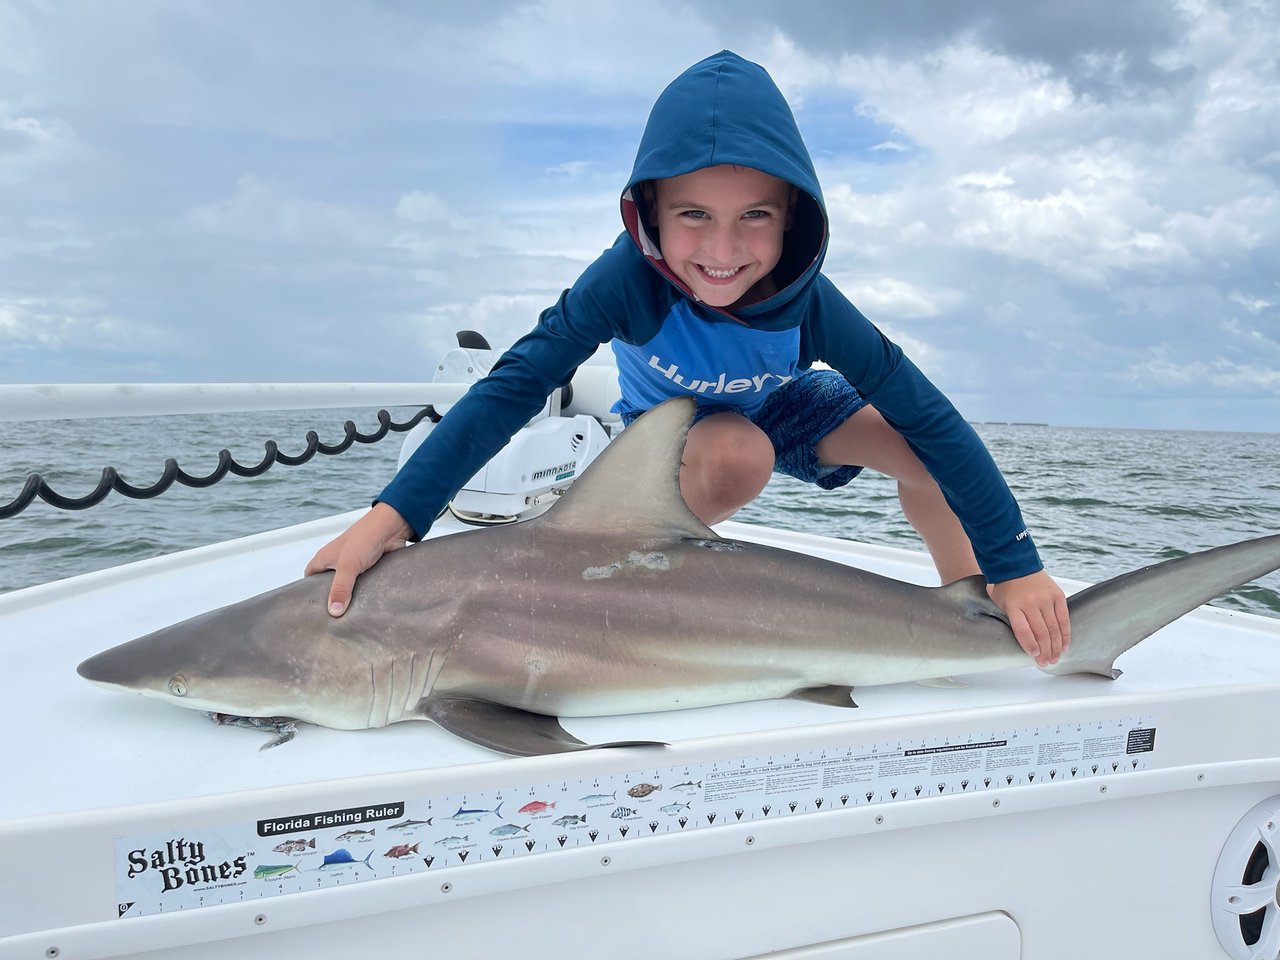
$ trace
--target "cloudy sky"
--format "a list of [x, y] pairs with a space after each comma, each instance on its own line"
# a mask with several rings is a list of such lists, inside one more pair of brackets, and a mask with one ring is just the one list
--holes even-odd
[[652, 99], [687, 65], [726, 46], [766, 66], [789, 99], [820, 170], [834, 227], [826, 271], [862, 310], [899, 342], [971, 419], [1044, 421], [1055, 424], [1280, 431], [1280, 17], [1274, 0], [1078, 0], [1044, 3], [1027, 0], [775, 0], [474, 2], [187, 0], [0, 0], [0, 382], [409, 380], [425, 376], [458, 327], [480, 329], [498, 346], [512, 342], [618, 233], [617, 200]]

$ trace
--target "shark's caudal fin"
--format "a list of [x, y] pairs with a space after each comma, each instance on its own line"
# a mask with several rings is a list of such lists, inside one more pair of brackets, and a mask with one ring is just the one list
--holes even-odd
[[1280, 568], [1280, 535], [1273, 535], [1207, 550], [1143, 568], [1090, 587], [1069, 598], [1072, 639], [1066, 655], [1055, 665], [1042, 669], [1053, 674], [1092, 673], [1111, 678], [1119, 675], [1112, 665], [1118, 656], [1162, 627], [1225, 592]]
[[601, 453], [590, 467], [540, 521], [545, 524], [587, 530], [630, 530], [641, 536], [708, 539], [719, 538], [689, 510], [680, 493], [679, 474], [683, 449], [696, 404], [692, 397], [671, 399], [644, 413]]

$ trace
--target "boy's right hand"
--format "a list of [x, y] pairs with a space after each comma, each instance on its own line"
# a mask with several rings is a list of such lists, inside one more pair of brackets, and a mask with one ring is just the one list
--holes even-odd
[[340, 617], [349, 605], [357, 577], [372, 567], [384, 554], [406, 546], [406, 542], [413, 534], [411, 527], [395, 509], [380, 501], [344, 532], [320, 549], [306, 566], [303, 574], [307, 576], [327, 570], [333, 570], [335, 574], [329, 593], [327, 609], [331, 616]]

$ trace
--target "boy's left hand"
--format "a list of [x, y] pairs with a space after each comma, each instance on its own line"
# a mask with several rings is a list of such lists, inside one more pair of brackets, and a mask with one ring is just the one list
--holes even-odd
[[1021, 648], [1042, 667], [1056, 663], [1070, 644], [1070, 624], [1065, 594], [1047, 573], [1042, 570], [1028, 576], [988, 585], [988, 594], [1006, 615]]

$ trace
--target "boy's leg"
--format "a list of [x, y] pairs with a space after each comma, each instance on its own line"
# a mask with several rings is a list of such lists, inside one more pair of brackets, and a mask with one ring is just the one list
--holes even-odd
[[924, 542], [937, 568], [942, 582], [946, 583], [980, 572], [970, 541], [930, 474], [903, 439], [872, 406], [864, 406], [818, 442], [816, 452], [821, 463], [828, 465], [856, 465], [870, 468], [897, 480], [899, 498], [905, 515]]
[[746, 418], [734, 413], [717, 413], [700, 420], [690, 428], [683, 453], [680, 480], [681, 494], [693, 513], [709, 525], [724, 521], [757, 496], [768, 482], [774, 463], [774, 449], [766, 434]]

